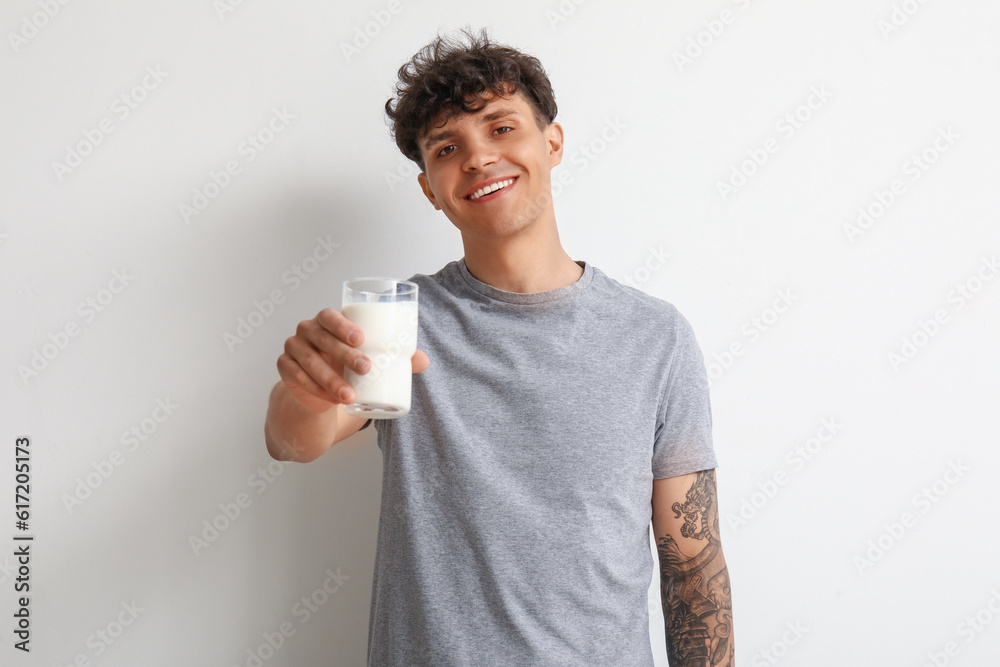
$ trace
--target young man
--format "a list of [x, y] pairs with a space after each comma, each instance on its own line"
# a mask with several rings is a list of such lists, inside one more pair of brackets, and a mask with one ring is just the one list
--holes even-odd
[[[652, 562], [648, 532], [651, 519], [658, 547], [668, 654], [672, 667], [735, 665], [729, 577], [720, 543], [711, 413], [705, 365], [690, 324], [673, 305], [616, 282], [588, 262], [572, 260], [559, 243], [549, 173], [561, 161], [564, 142], [550, 83], [537, 59], [491, 41], [484, 31], [467, 45], [437, 38], [400, 69], [395, 98], [385, 103], [398, 147], [422, 169], [418, 179], [426, 198], [460, 230], [466, 254], [434, 274], [410, 277], [420, 285], [419, 347], [413, 358], [413, 408], [403, 419], [374, 421], [383, 458], [383, 486], [369, 630], [369, 667], [559, 665], [645, 667], [653, 664], [648, 629], [647, 593]], [[281, 378], [272, 391], [265, 429], [268, 450], [274, 458], [307, 462], [370, 423], [342, 411], [354, 394], [341, 375], [346, 364], [366, 373], [372, 364], [356, 348], [364, 334], [333, 308], [300, 325], [277, 362]]]

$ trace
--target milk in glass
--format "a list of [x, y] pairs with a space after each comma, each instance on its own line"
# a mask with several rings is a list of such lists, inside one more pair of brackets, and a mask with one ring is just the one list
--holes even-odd
[[417, 303], [413, 301], [350, 303], [343, 306], [342, 313], [363, 331], [364, 339], [359, 348], [371, 361], [370, 371], [361, 375], [345, 366], [344, 377], [356, 392], [355, 402], [344, 407], [349, 414], [369, 418], [397, 418], [409, 413], [412, 376], [411, 358], [416, 351], [417, 335]]

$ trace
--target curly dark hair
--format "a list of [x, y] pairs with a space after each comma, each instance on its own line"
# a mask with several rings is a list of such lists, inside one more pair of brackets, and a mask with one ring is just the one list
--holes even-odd
[[538, 59], [506, 45], [492, 42], [485, 28], [477, 36], [465, 28], [461, 30], [469, 39], [469, 45], [439, 36], [424, 47], [399, 69], [394, 97], [385, 102], [385, 112], [392, 122], [391, 133], [400, 151], [424, 171], [425, 167], [418, 140], [426, 133], [432, 120], [441, 112], [445, 112], [444, 125], [453, 113], [471, 113], [479, 110], [485, 105], [488, 94], [504, 96], [522, 92], [533, 106], [536, 121], [540, 129], [545, 129], [556, 117], [557, 107], [550, 81]]

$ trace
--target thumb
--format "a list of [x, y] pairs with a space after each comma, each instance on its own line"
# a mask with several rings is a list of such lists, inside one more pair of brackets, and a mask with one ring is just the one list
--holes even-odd
[[425, 353], [418, 349], [411, 358], [412, 370], [413, 373], [419, 373], [425, 371], [429, 366], [429, 359]]

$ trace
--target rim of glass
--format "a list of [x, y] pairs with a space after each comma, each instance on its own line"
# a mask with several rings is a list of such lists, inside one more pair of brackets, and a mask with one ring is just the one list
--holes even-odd
[[[344, 289], [356, 293], [370, 294], [379, 296], [396, 295], [407, 295], [418, 292], [418, 285], [411, 281], [388, 277], [372, 276], [374, 277], [362, 277], [345, 280], [343, 284]], [[376, 291], [369, 289], [363, 289], [353, 286], [356, 283], [368, 282], [369, 281], [380, 281], [386, 283], [394, 283], [397, 287], [397, 289], [390, 291]], [[405, 286], [402, 290], [398, 288], [400, 285]]]

